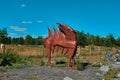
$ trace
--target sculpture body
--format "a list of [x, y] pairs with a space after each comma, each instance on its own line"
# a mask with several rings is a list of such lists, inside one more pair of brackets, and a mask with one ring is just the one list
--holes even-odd
[[[68, 53], [68, 68], [75, 68], [75, 62], [74, 58], [77, 48], [77, 40], [76, 33], [73, 29], [68, 26], [64, 24], [57, 23], [59, 26], [60, 31], [59, 33], [55, 27], [54, 28], [54, 35], [50, 29], [49, 27], [48, 29], [49, 33], [48, 37], [44, 39], [44, 45], [46, 49], [48, 56], [48, 61], [47, 66], [50, 66], [51, 57], [51, 53], [53, 53], [56, 46], [57, 48], [57, 52], [60, 46], [61, 48], [62, 46], [62, 53], [66, 53], [64, 54]], [[72, 67], [70, 64], [72, 61]]]

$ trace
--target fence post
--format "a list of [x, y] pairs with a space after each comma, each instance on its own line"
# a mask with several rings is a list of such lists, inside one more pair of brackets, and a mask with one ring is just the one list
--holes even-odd
[[1, 46], [2, 53], [5, 53], [5, 44], [2, 43]]
[[42, 54], [44, 58], [44, 45], [42, 45]]
[[80, 57], [81, 52], [81, 48], [82, 47], [78, 46], [78, 51]]
[[91, 54], [91, 45], [90, 47], [90, 56]]

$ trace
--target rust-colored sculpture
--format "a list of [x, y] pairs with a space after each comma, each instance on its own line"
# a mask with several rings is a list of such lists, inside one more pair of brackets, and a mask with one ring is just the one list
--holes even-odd
[[[58, 23], [56, 23], [60, 25], [59, 26], [60, 31], [59, 33], [55, 27], [54, 28], [54, 35], [48, 26], [48, 29], [49, 33], [48, 37], [44, 39], [44, 45], [46, 49], [48, 56], [48, 61], [47, 66], [50, 66], [51, 62], [51, 53], [53, 53], [56, 46], [57, 48], [57, 52], [60, 46], [61, 48], [62, 46], [62, 53], [66, 53], [64, 54], [68, 53], [68, 68], [72, 68], [75, 69], [75, 62], [74, 58], [77, 48], [77, 40], [76, 33], [73, 29], [68, 26], [64, 24]], [[72, 67], [70, 64], [72, 61]]]

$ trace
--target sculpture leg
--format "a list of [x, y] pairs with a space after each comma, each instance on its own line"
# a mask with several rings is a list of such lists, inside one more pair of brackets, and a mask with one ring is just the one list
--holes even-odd
[[48, 61], [46, 65], [47, 66], [51, 66], [51, 52], [50, 48], [46, 48], [46, 49], [48, 56]]
[[73, 57], [74, 49], [69, 49], [68, 54], [68, 67], [70, 70], [71, 66], [72, 65], [70, 65], [72, 57]]
[[54, 51], [55, 47], [53, 47], [55, 46], [51, 47], [51, 51], [53, 55]]
[[76, 69], [75, 63], [75, 59], [73, 57], [72, 60], [72, 68], [75, 69]]
[[75, 66], [75, 61], [74, 57], [76, 53], [77, 49], [76, 47], [74, 50], [74, 52], [72, 58], [72, 67], [73, 69], [77, 69], [76, 64]]

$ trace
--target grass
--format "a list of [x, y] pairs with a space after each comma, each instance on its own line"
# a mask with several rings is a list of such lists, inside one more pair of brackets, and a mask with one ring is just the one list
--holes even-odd
[[102, 79], [107, 80], [114, 80], [115, 76], [120, 72], [120, 69], [110, 69], [103, 77]]
[[[29, 46], [24, 45], [20, 46], [14, 45], [7, 45], [6, 48], [6, 52], [15, 52], [19, 54], [23, 59], [22, 59], [21, 64], [18, 64], [14, 64], [11, 68], [11, 69], [14, 68], [12, 69], [17, 68], [23, 68], [27, 66], [39, 65], [41, 66], [45, 65], [45, 64], [47, 61], [47, 54], [45, 50], [45, 49], [42, 48], [42, 46], [32, 45], [27, 45]], [[77, 53], [75, 59], [76, 61], [78, 66], [80, 66], [81, 66], [81, 62], [84, 61], [89, 61], [89, 63], [93, 66], [97, 66], [97, 67], [101, 65], [96, 64], [98, 65], [93, 65], [97, 63], [102, 63], [103, 65], [107, 65], [110, 63], [108, 62], [104, 59], [104, 58], [106, 51], [110, 51], [112, 54], [112, 55], [118, 50], [120, 53], [119, 47], [117, 48], [112, 47], [114, 48], [112, 48], [96, 46], [92, 46], [91, 53], [90, 52], [90, 47], [88, 46], [84, 47], [86, 48], [81, 48], [80, 51], [78, 47]], [[60, 50], [57, 54], [55, 51], [55, 53], [50, 56], [52, 56], [52, 60], [50, 61], [54, 62], [51, 64], [54, 66], [64, 67], [65, 66], [66, 68], [68, 60], [68, 56], [67, 55], [63, 56], [63, 55], [59, 53], [61, 52]], [[107, 78], [110, 77], [111, 79], [115, 76], [112, 76], [117, 73], [119, 71], [120, 71], [120, 70], [114, 70], [111, 69], [108, 73], [107, 72], [103, 78], [106, 80], [111, 80], [109, 79]], [[5, 72], [3, 71], [8, 71], [4, 68], [0, 70], [0, 71]], [[20, 65], [23, 64], [26, 66], [21, 65], [23, 66]], [[33, 80], [34, 80], [34, 76], [33, 75]], [[82, 67], [78, 67], [80, 68]]]
[[[47, 61], [47, 54], [45, 50], [45, 49], [42, 48], [42, 46], [36, 45], [26, 45], [28, 46], [24, 45], [19, 46], [15, 45], [7, 45], [6, 48], [6, 53], [7, 51], [11, 52], [15, 52], [19, 54], [19, 55], [23, 57], [28, 57], [26, 58], [30, 60], [25, 60], [24, 58], [24, 62], [26, 61], [27, 64], [32, 65], [44, 65]], [[117, 49], [115, 48], [109, 48], [96, 46], [92, 46], [91, 52], [92, 54], [91, 56], [89, 49], [90, 49], [89, 46], [84, 47], [86, 48], [81, 48], [79, 52], [79, 48], [78, 48], [76, 56], [77, 61], [89, 61], [89, 63], [94, 64], [98, 63], [100, 62], [104, 64], [108, 64], [104, 59], [104, 58], [106, 51], [110, 50], [109, 51], [114, 53], [111, 54], [114, 54]], [[61, 52], [60, 50], [57, 54], [56, 52], [50, 56], [52, 56], [52, 61], [56, 61], [54, 63], [64, 62], [66, 63], [68, 62], [67, 58], [68, 60], [67, 56], [63, 56], [60, 52]], [[79, 55], [80, 57], [78, 60]]]
[[29, 46], [24, 46], [26, 45], [21, 46], [11, 45], [7, 45], [6, 47], [6, 51], [9, 51], [16, 52], [22, 56], [31, 57], [42, 57], [47, 55], [47, 54], [43, 54], [43, 50], [44, 52], [45, 53], [46, 53], [44, 49], [41, 48], [43, 47], [39, 46], [35, 47], [37, 46], [34, 47], [33, 45], [33, 47]]

